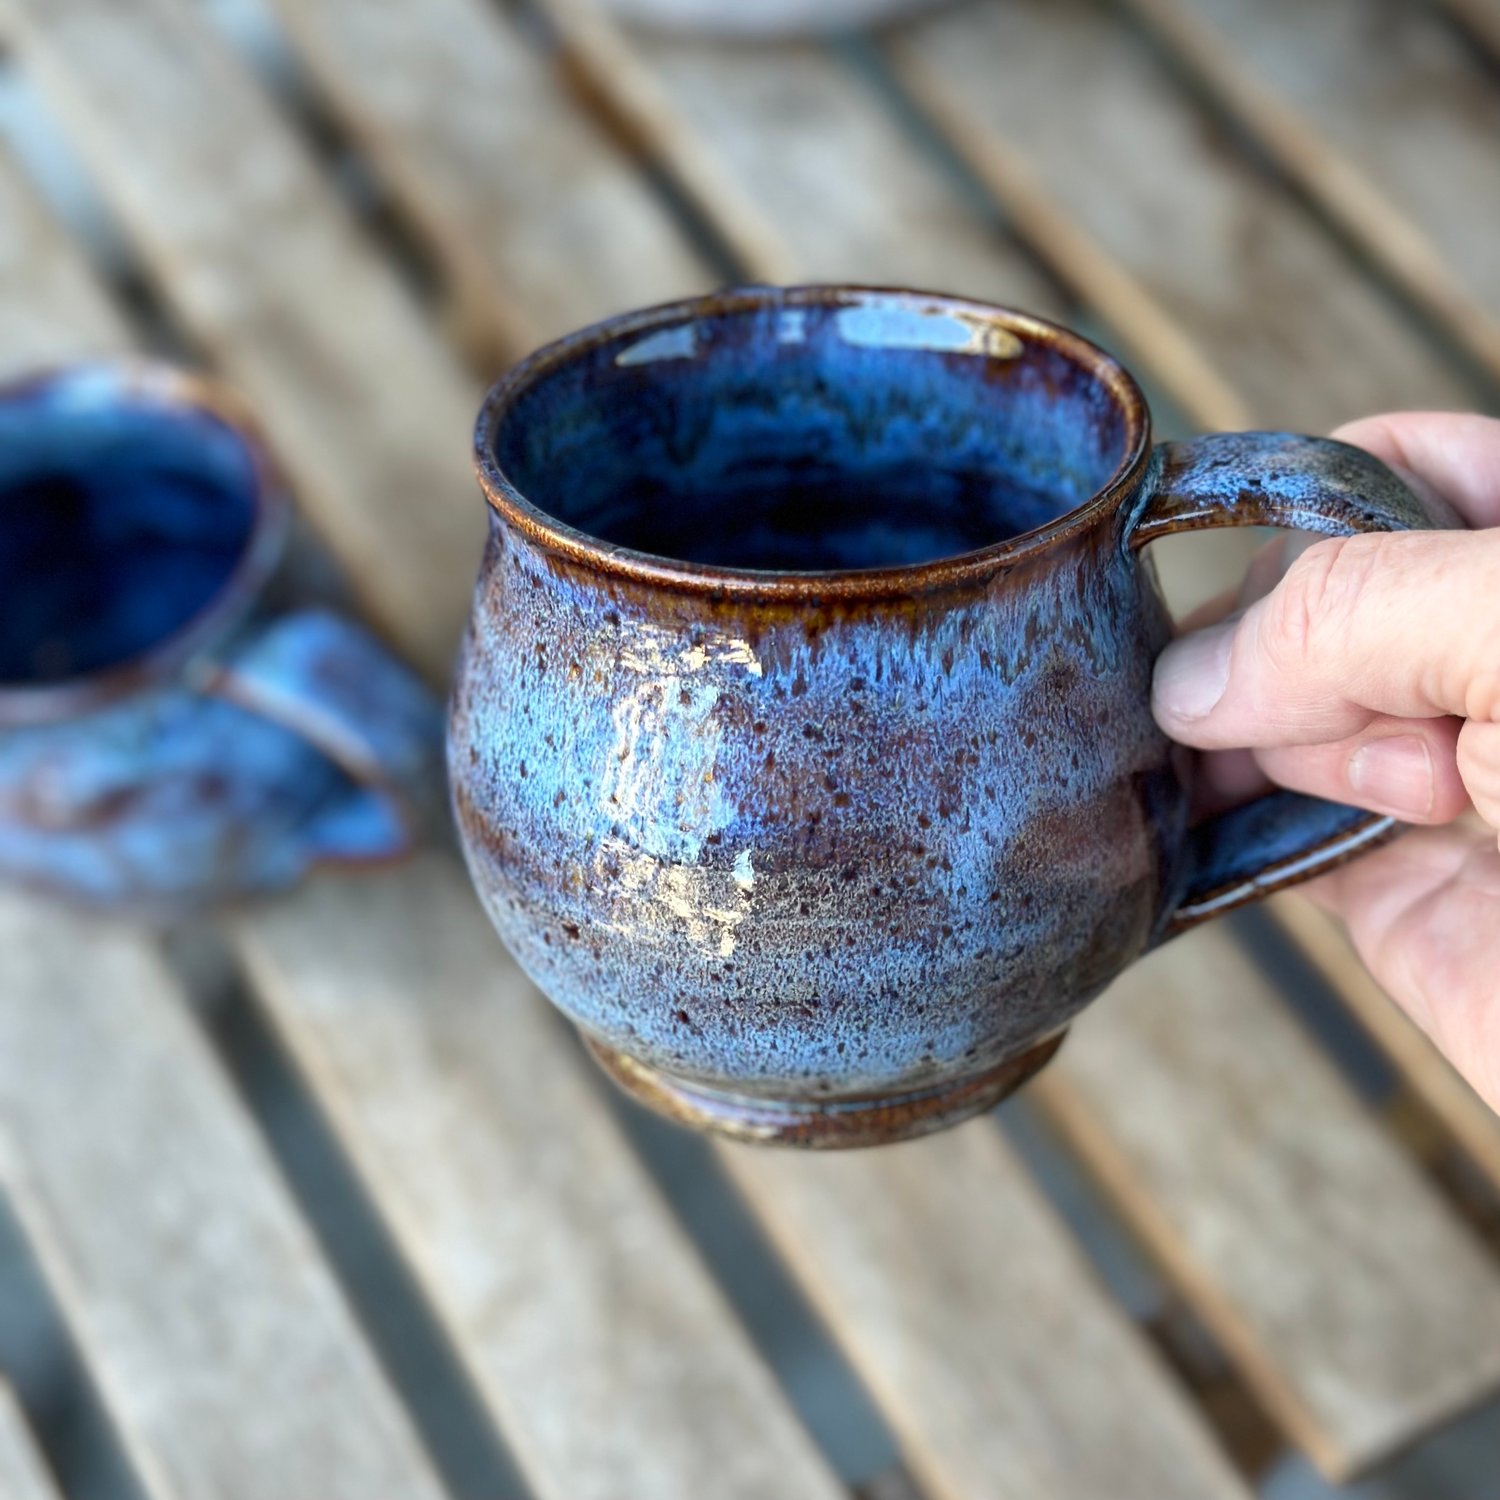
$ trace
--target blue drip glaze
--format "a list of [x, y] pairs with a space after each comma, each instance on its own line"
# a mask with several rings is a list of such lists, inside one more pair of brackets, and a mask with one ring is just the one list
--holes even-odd
[[[874, 605], [820, 601], [814, 572], [804, 606], [741, 605], [600, 576], [495, 520], [455, 689], [450, 730], [451, 779], [475, 883], [508, 945], [538, 985], [595, 1038], [670, 1074], [749, 1092], [849, 1094], [976, 1072], [1055, 1030], [1154, 937], [1165, 892], [1175, 888], [1188, 800], [1146, 707], [1150, 666], [1170, 627], [1146, 574], [1122, 553], [1116, 515], [1104, 511], [1055, 555], [995, 566], [988, 577]], [[578, 352], [523, 389], [495, 437], [496, 462], [534, 505], [604, 541], [740, 566], [869, 568], [988, 545], [1060, 518], [1103, 487], [1123, 460], [1127, 426], [1117, 402], [1064, 353], [991, 325], [873, 296], [854, 305], [766, 306], [688, 319]]]

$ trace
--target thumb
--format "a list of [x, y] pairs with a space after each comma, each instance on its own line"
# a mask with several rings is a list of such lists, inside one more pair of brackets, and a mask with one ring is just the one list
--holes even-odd
[[1366, 534], [1322, 541], [1301, 554], [1276, 588], [1237, 619], [1181, 638], [1163, 653], [1156, 670], [1153, 707], [1160, 724], [1173, 738], [1202, 749], [1253, 748], [1273, 778], [1303, 790], [1379, 808], [1416, 821], [1443, 821], [1461, 811], [1471, 796], [1491, 823], [1500, 823], [1500, 531]]

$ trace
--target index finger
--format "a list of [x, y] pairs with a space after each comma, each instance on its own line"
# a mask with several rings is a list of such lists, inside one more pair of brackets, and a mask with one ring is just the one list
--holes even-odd
[[1443, 718], [1500, 719], [1500, 532], [1493, 529], [1480, 532], [1425, 531], [1365, 534], [1321, 541], [1300, 557], [1274, 591], [1234, 620], [1177, 640], [1162, 653], [1155, 670], [1153, 706], [1159, 723], [1177, 740], [1204, 749], [1330, 744], [1358, 734], [1383, 715], [1404, 720]]

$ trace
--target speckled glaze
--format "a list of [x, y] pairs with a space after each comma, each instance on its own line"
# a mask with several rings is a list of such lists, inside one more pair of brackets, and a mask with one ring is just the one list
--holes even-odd
[[225, 899], [288, 884], [314, 863], [386, 861], [407, 849], [413, 833], [402, 788], [434, 759], [441, 725], [436, 706], [413, 678], [359, 629], [321, 610], [270, 620], [249, 617], [280, 551], [288, 505], [260, 444], [225, 395], [178, 371], [143, 364], [99, 364], [58, 371], [0, 390], [0, 727], [0, 877], [77, 901], [163, 922]]
[[817, 1146], [863, 1144], [930, 1131], [988, 1106], [1047, 1059], [1070, 1018], [1134, 958], [1184, 926], [1326, 867], [1390, 833], [1389, 821], [1287, 793], [1191, 831], [1189, 763], [1155, 728], [1148, 705], [1151, 668], [1171, 626], [1139, 546], [1173, 529], [1266, 522], [1336, 531], [1431, 524], [1410, 495], [1376, 460], [1339, 444], [1282, 434], [1241, 434], [1152, 449], [1146, 405], [1125, 370], [1080, 337], [1022, 314], [929, 294], [852, 288], [748, 289], [625, 316], [543, 349], [495, 386], [477, 424], [477, 459], [493, 522], [449, 714], [450, 781], [474, 883], [505, 942], [623, 1086], [670, 1116], [744, 1137]]

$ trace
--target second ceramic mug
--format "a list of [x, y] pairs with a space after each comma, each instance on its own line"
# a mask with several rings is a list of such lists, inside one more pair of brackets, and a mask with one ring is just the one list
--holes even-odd
[[1152, 666], [1171, 626], [1141, 548], [1172, 531], [1260, 523], [1331, 533], [1434, 525], [1414, 496], [1371, 455], [1329, 440], [1276, 433], [1221, 435], [1153, 447], [1146, 402], [1125, 369], [1080, 336], [1020, 313], [919, 292], [751, 288], [617, 318], [539, 351], [493, 388], [476, 429], [478, 472], [492, 511], [490, 539], [452, 701], [448, 755], [457, 816], [475, 884], [507, 945], [627, 1090], [674, 1117], [746, 1137], [818, 1146], [864, 1144], [930, 1131], [989, 1106], [1048, 1059], [1069, 1019], [1133, 959], [1190, 925], [1316, 873], [1388, 836], [1389, 819], [1284, 792], [1190, 829], [1190, 761], [1160, 734], [1148, 708]]
[[314, 864], [360, 864], [396, 858], [412, 844], [418, 784], [435, 759], [440, 717], [422, 686], [361, 629], [320, 608], [266, 619], [260, 597], [280, 554], [290, 506], [266, 451], [232, 397], [194, 375], [152, 364], [123, 362], [79, 365], [0, 387], [0, 877], [74, 900], [158, 921], [290, 882]]

